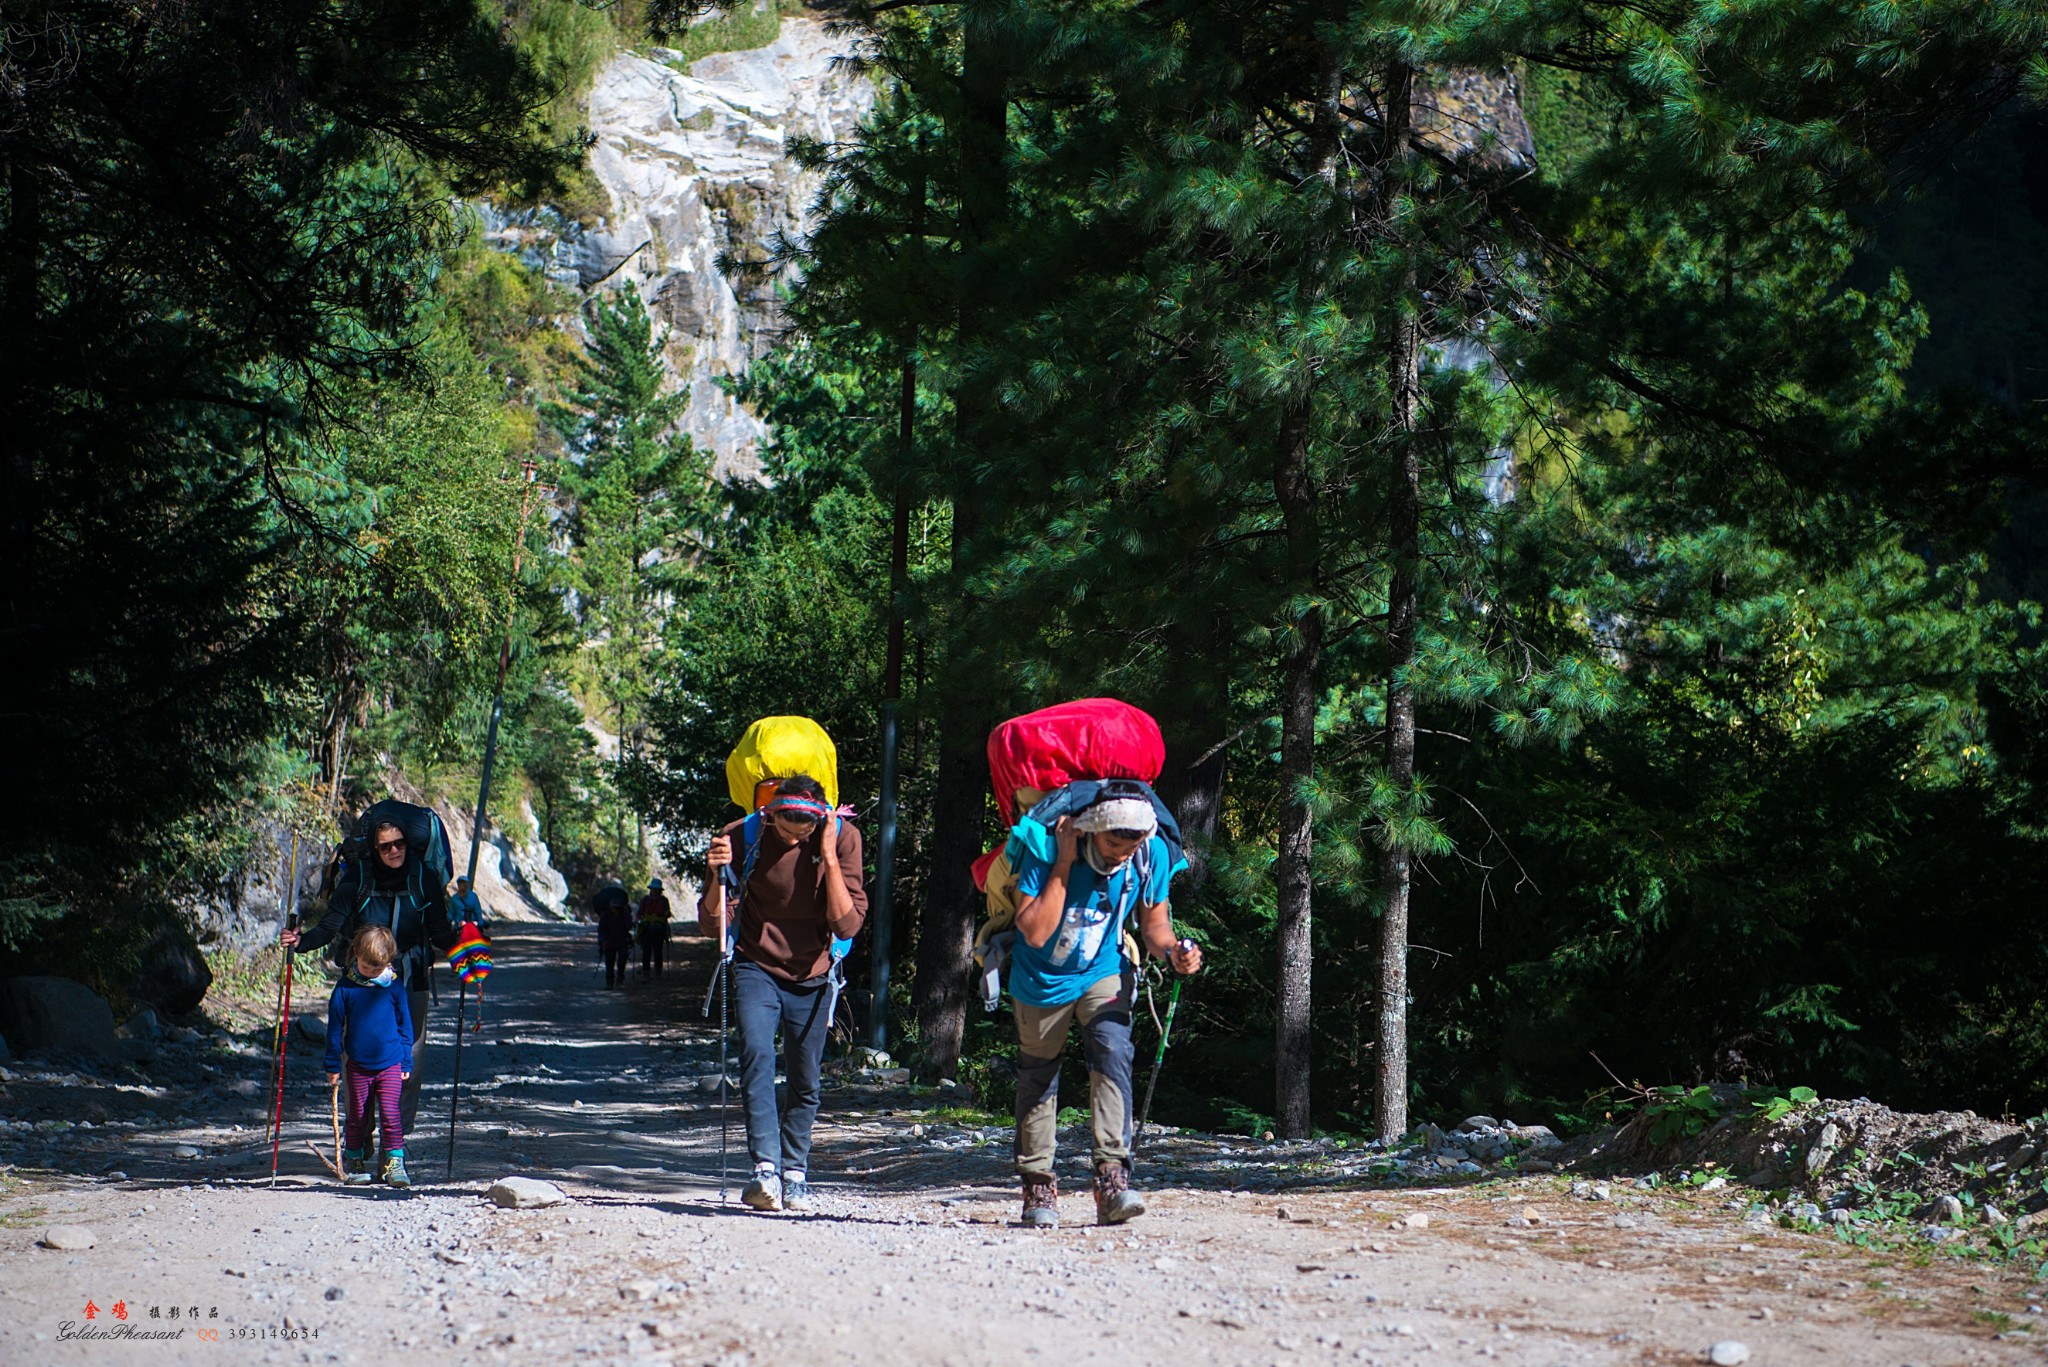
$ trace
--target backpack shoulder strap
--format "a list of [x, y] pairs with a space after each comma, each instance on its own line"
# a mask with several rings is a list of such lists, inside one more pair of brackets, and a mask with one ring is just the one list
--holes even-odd
[[1138, 906], [1153, 869], [1152, 838], [1146, 838], [1135, 851], [1126, 874], [1126, 884], [1120, 899], [1119, 920], [1126, 920]]
[[762, 816], [758, 811], [750, 815], [740, 824], [734, 837], [738, 842], [733, 861], [723, 869], [723, 880], [726, 884], [728, 901], [723, 950], [725, 957], [731, 957], [735, 950], [739, 915], [758, 855]]

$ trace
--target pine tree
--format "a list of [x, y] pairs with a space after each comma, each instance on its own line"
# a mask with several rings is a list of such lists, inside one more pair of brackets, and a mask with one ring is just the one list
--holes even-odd
[[614, 867], [621, 878], [639, 877], [645, 839], [636, 817], [632, 842], [626, 840], [628, 773], [642, 763], [656, 650], [679, 587], [700, 549], [715, 504], [708, 461], [676, 427], [688, 395], [669, 391], [661, 339], [637, 293], [628, 287], [597, 298], [585, 312], [590, 340], [565, 403], [550, 409], [572, 456], [562, 470], [562, 488], [574, 501], [567, 520], [577, 609], [593, 648], [589, 653], [590, 683], [609, 713], [617, 740], [616, 789], [622, 800], [613, 813]]

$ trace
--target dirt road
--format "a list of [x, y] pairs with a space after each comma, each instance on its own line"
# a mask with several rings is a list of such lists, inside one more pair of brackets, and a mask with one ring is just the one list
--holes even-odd
[[[1710, 1345], [1739, 1340], [1752, 1363], [1967, 1364], [2048, 1361], [2040, 1288], [2009, 1272], [1929, 1254], [1875, 1255], [1750, 1219], [1729, 1191], [1685, 1197], [1612, 1185], [1601, 1200], [1572, 1197], [1568, 1177], [1529, 1177], [1453, 1189], [1379, 1190], [1318, 1182], [1298, 1151], [1169, 1137], [1139, 1176], [1153, 1210], [1134, 1225], [1101, 1231], [1083, 1194], [1069, 1196], [1059, 1232], [1021, 1229], [1001, 1132], [925, 1121], [937, 1098], [847, 1085], [828, 1091], [813, 1174], [820, 1209], [811, 1216], [762, 1216], [719, 1200], [719, 1110], [698, 1080], [717, 1073], [717, 1036], [697, 1015], [709, 961], [698, 947], [656, 982], [602, 992], [592, 949], [568, 928], [519, 926], [500, 935], [482, 1030], [463, 1044], [464, 1123], [453, 1181], [444, 1180], [451, 1053], [447, 997], [433, 1026], [414, 1193], [338, 1188], [305, 1147], [328, 1142], [327, 1094], [311, 1044], [296, 1047], [283, 1176], [268, 1185], [266, 1050], [213, 1040], [124, 1068], [4, 1069], [0, 1212], [0, 1363], [427, 1362], [732, 1364], [1331, 1364], [1493, 1362], [1538, 1366], [1706, 1361]], [[499, 1210], [483, 1197], [491, 1181], [515, 1172], [555, 1181], [572, 1200], [552, 1209]], [[92, 1247], [57, 1251], [37, 1242], [55, 1224], [88, 1228]]]

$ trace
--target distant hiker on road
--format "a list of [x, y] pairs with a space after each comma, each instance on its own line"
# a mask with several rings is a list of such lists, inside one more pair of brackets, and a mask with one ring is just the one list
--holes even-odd
[[[298, 953], [332, 944], [345, 952], [363, 927], [380, 926], [393, 933], [396, 953], [391, 965], [407, 997], [411, 1060], [400, 1098], [403, 1128], [415, 1130], [428, 1025], [430, 970], [437, 951], [444, 952], [456, 945], [457, 929], [448, 916], [448, 896], [454, 888], [445, 830], [432, 810], [388, 799], [370, 807], [342, 848], [342, 866], [325, 915], [310, 931], [285, 930], [280, 939]], [[348, 961], [342, 956], [336, 966], [346, 969]]]
[[1120, 940], [1134, 910], [1142, 948], [1189, 975], [1202, 964], [1199, 948], [1178, 941], [1170, 918], [1169, 885], [1176, 863], [1159, 829], [1150, 789], [1140, 781], [1118, 779], [1105, 782], [1088, 807], [1053, 824], [1049, 850], [1043, 840], [1024, 848], [1018, 865], [1016, 918], [1008, 981], [1020, 1043], [1016, 1090], [1015, 1162], [1023, 1183], [1023, 1224], [1048, 1227], [1058, 1225], [1057, 1184], [1054, 1170], [1060, 1061], [1072, 1021], [1080, 1023], [1089, 1073], [1097, 1222], [1116, 1225], [1142, 1214], [1146, 1206], [1129, 1186], [1130, 1134], [1133, 1112], [1131, 1015], [1137, 966], [1126, 963]]
[[651, 880], [648, 893], [639, 905], [636, 915], [636, 931], [641, 951], [641, 973], [643, 980], [662, 974], [665, 962], [665, 949], [670, 936], [671, 909], [663, 891], [663, 881], [657, 876]]
[[[699, 913], [701, 926], [721, 945], [727, 944], [728, 907], [724, 870], [731, 869], [739, 884], [731, 991], [740, 1032], [741, 1091], [754, 1174], [741, 1199], [756, 1209], [801, 1211], [809, 1207], [807, 1172], [812, 1130], [820, 1102], [820, 1067], [836, 997], [831, 953], [833, 938], [851, 939], [863, 925], [868, 905], [862, 879], [862, 844], [859, 831], [835, 814], [820, 783], [806, 775], [781, 780], [759, 817], [733, 822], [711, 842]], [[780, 1027], [788, 1098], [778, 1125], [775, 1040]], [[750, 823], [760, 833], [752, 848], [745, 847]]]
[[325, 1067], [329, 1086], [347, 1080], [346, 1123], [342, 1161], [344, 1184], [366, 1184], [374, 1180], [368, 1147], [372, 1123], [371, 1104], [374, 1100], [384, 1155], [381, 1173], [373, 1174], [394, 1187], [411, 1186], [405, 1165], [405, 1124], [401, 1110], [401, 1093], [412, 1067], [413, 1036], [406, 996], [391, 965], [398, 953], [391, 931], [373, 925], [357, 932], [348, 954], [350, 963], [330, 997]]
[[621, 885], [613, 884], [601, 889], [594, 900], [599, 950], [604, 963], [606, 988], [624, 987], [629, 964], [633, 934], [633, 920], [626, 891]]

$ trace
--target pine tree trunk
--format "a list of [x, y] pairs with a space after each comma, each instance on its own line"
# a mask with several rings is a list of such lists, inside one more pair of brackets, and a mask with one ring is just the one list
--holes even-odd
[[[955, 1076], [963, 1041], [978, 899], [970, 867], [981, 851], [988, 779], [984, 738], [992, 719], [986, 681], [967, 655], [967, 627], [975, 618], [975, 600], [961, 594], [952, 624], [946, 701], [942, 708], [931, 856], [932, 874], [921, 921], [916, 994], [924, 1070], [942, 1076]], [[964, 11], [960, 111], [954, 129], [960, 184], [959, 246], [965, 263], [959, 274], [959, 341], [970, 349], [990, 326], [985, 288], [1007, 211], [1007, 93], [1000, 34], [992, 16], [976, 5]], [[964, 372], [954, 390], [958, 442], [953, 491], [953, 553], [956, 572], [969, 562], [964, 552], [979, 526], [977, 456], [992, 440], [993, 397], [984, 377]]]
[[[1294, 637], [1284, 667], [1281, 697], [1281, 808], [1276, 865], [1276, 1130], [1282, 1138], [1305, 1138], [1311, 1134], [1311, 1033], [1313, 812], [1306, 795], [1314, 774], [1314, 730], [1325, 619], [1318, 601], [1319, 519], [1311, 465], [1313, 380], [1306, 376], [1281, 416], [1274, 485], [1287, 541], [1289, 611], [1295, 615]], [[1334, 182], [1339, 145], [1341, 74], [1334, 52], [1320, 44], [1308, 170], [1315, 179]], [[1328, 252], [1312, 248], [1309, 254], [1310, 291], [1318, 289]]]
[[968, 705], [955, 700], [942, 713], [931, 856], [931, 873], [921, 920], [917, 966], [917, 999], [922, 1069], [930, 1076], [955, 1077], [961, 1052], [970, 984], [972, 945], [980, 900], [972, 883], [971, 864], [981, 852], [982, 816], [988, 779], [983, 747], [986, 729]]
[[[1229, 738], [1221, 732], [1221, 719], [1213, 708], [1197, 706], [1186, 720], [1176, 721], [1163, 714], [1159, 718], [1167, 739], [1167, 765], [1155, 787], [1160, 797], [1173, 812], [1181, 830], [1189, 870], [1174, 882], [1175, 907], [1193, 904], [1205, 887], [1208, 874], [1207, 850], [1215, 832], [1222, 805], [1227, 771]], [[1213, 663], [1219, 656], [1193, 651], [1179, 658], [1198, 659]]]
[[[1281, 779], [1283, 796], [1277, 850], [1276, 1129], [1282, 1138], [1305, 1138], [1312, 1132], [1310, 1113], [1313, 813], [1304, 792], [1314, 773], [1314, 728], [1323, 625], [1321, 609], [1309, 605], [1301, 610], [1285, 667], [1281, 701]], [[1317, 513], [1308, 466], [1309, 405], [1305, 398], [1283, 414], [1280, 457], [1274, 475], [1289, 544], [1290, 587], [1297, 602], [1315, 593]]]
[[[1386, 761], [1392, 792], [1406, 794], [1415, 768], [1415, 697], [1407, 675], [1415, 657], [1420, 551], [1420, 468], [1414, 437], [1420, 414], [1420, 326], [1413, 309], [1398, 306], [1389, 321], [1389, 364], [1394, 440], [1399, 443], [1389, 494], [1389, 547], [1392, 564], [1388, 603], [1386, 701]], [[1396, 841], [1388, 841], [1382, 854], [1381, 882], [1384, 905], [1381, 927], [1376, 1085], [1376, 1130], [1382, 1140], [1398, 1139], [1408, 1129], [1407, 982], [1412, 856]], [[1390, 71], [1387, 102], [1388, 156], [1393, 163], [1406, 162], [1413, 72], [1399, 64]], [[1416, 283], [1412, 268], [1402, 290], [1404, 302], [1414, 298]]]

